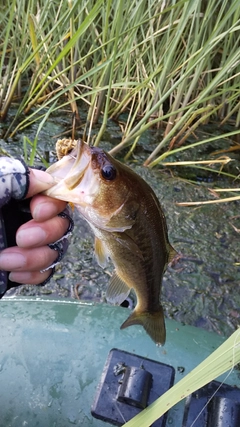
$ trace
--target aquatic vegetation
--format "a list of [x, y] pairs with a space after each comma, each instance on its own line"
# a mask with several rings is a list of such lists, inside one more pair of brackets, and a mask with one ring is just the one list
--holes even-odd
[[[60, 109], [67, 108], [74, 113], [76, 125], [80, 127], [80, 133], [86, 140], [91, 138], [91, 129], [101, 116], [102, 123], [95, 144], [99, 144], [105, 130], [108, 118], [118, 120], [123, 111], [127, 119], [119, 122], [122, 130], [122, 141], [112, 149], [113, 154], [128, 146], [132, 152], [142, 134], [149, 128], [155, 127], [164, 129], [163, 138], [145, 161], [145, 165], [152, 166], [162, 161], [162, 153], [171, 153], [172, 149], [181, 148], [200, 125], [213, 119], [223, 123], [230, 122], [237, 127], [232, 133], [237, 135], [240, 121], [239, 97], [240, 69], [239, 59], [240, 49], [240, 12], [238, 0], [211, 0], [207, 2], [199, 0], [175, 1], [128, 2], [121, 0], [104, 1], [100, 0], [47, 2], [32, 0], [7, 0], [1, 8], [1, 28], [0, 32], [1, 54], [0, 69], [1, 75], [0, 96], [1, 120], [6, 120], [9, 110], [17, 105], [17, 114], [10, 121], [4, 134], [4, 138], [11, 136], [35, 122], [42, 126], [48, 116]], [[83, 121], [81, 110], [83, 105], [88, 111], [87, 120]]]

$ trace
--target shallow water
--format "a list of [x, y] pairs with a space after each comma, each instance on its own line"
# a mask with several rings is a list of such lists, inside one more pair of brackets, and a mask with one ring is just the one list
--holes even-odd
[[[226, 179], [218, 179], [217, 175], [210, 176], [202, 171], [178, 169], [172, 170], [157, 167], [152, 170], [141, 167], [142, 160], [146, 155], [146, 150], [152, 150], [153, 144], [151, 131], [146, 138], [141, 140], [139, 146], [134, 154], [134, 160], [130, 164], [152, 187], [156, 193], [163, 207], [167, 220], [170, 241], [178, 252], [179, 256], [168, 269], [163, 278], [162, 291], [162, 301], [166, 317], [172, 318], [181, 322], [197, 326], [223, 334], [228, 335], [238, 327], [240, 322], [240, 264], [239, 237], [240, 223], [239, 202], [224, 203], [197, 207], [183, 207], [176, 205], [176, 202], [195, 200], [205, 200], [212, 197], [209, 191], [208, 187], [234, 185], [239, 187], [239, 182], [232, 183]], [[93, 237], [85, 221], [80, 218], [75, 209], [73, 213], [75, 220], [75, 227], [68, 252], [55, 274], [54, 278], [44, 287], [23, 286], [16, 290], [17, 294], [28, 295], [48, 294], [94, 301], [105, 301], [105, 295], [109, 279], [109, 275], [112, 270], [111, 264], [103, 271], [95, 261], [93, 250]], [[55, 123], [53, 127], [49, 124], [41, 136], [39, 146], [44, 152], [55, 145], [52, 139], [53, 134], [58, 134], [64, 130], [67, 120], [59, 125]], [[110, 141], [120, 139], [116, 126], [109, 129], [105, 136], [105, 146], [108, 150], [111, 146]], [[13, 153], [19, 152], [19, 145], [13, 140], [10, 145], [3, 142], [2, 147], [10, 148]], [[231, 172], [239, 170], [240, 161], [234, 153], [235, 159]], [[186, 173], [197, 182], [195, 184], [185, 181]], [[206, 158], [205, 146], [196, 156]], [[32, 140], [35, 131], [34, 127], [28, 136]], [[220, 148], [226, 146], [226, 141], [219, 141]], [[190, 156], [189, 152], [185, 152], [185, 161]], [[133, 302], [136, 296], [131, 295]], [[215, 150], [215, 146], [207, 150]]]

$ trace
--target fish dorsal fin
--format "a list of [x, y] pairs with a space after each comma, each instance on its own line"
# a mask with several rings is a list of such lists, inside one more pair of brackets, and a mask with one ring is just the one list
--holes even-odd
[[99, 238], [95, 237], [95, 255], [98, 263], [103, 269], [106, 265], [108, 260], [108, 253], [106, 248], [103, 243]]
[[116, 272], [114, 272], [111, 278], [109, 286], [107, 290], [107, 292], [106, 297], [109, 302], [120, 305], [128, 296], [131, 290], [123, 280], [118, 276]]

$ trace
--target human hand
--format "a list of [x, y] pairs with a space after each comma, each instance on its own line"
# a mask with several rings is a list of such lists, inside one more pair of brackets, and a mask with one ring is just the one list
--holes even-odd
[[[46, 281], [52, 273], [52, 268], [46, 269], [57, 261], [59, 256], [57, 244], [55, 250], [50, 248], [48, 245], [61, 239], [68, 230], [70, 225], [70, 221], [67, 215], [64, 217], [58, 216], [66, 207], [66, 203], [37, 193], [39, 193], [49, 188], [54, 184], [52, 177], [45, 172], [34, 169], [30, 169], [29, 182], [29, 189], [26, 198], [32, 197], [30, 204], [30, 208], [33, 219], [20, 226], [16, 234], [16, 240], [17, 246], [8, 247], [0, 252], [0, 270], [10, 271], [9, 280], [22, 284], [40, 284]], [[65, 238], [62, 247], [62, 252], [65, 252], [68, 244]]]

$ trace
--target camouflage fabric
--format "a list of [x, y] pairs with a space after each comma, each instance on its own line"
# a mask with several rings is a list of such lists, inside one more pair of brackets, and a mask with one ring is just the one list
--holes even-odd
[[23, 199], [26, 195], [28, 190], [29, 182], [29, 171], [27, 167], [23, 161], [6, 157], [0, 157], [0, 208], [7, 203], [11, 198], [18, 199]]
[[[21, 161], [7, 157], [0, 157], [0, 250], [4, 249], [7, 245], [4, 224], [4, 220], [1, 209], [3, 205], [7, 204], [10, 200], [12, 198], [19, 200], [24, 198], [27, 193], [29, 184], [29, 174], [27, 166]], [[0, 271], [0, 296], [6, 287], [7, 277], [7, 272], [3, 271]]]
[[[29, 185], [29, 169], [25, 163], [21, 160], [7, 157], [0, 157], [0, 251], [9, 246], [15, 246], [15, 234], [20, 225], [32, 219], [29, 208], [29, 199], [23, 201], [28, 191]], [[67, 232], [56, 242], [49, 244], [49, 247], [57, 252], [56, 261], [45, 270], [52, 269], [52, 272], [46, 281], [39, 285], [43, 285], [48, 282], [54, 273], [55, 266], [60, 262], [66, 251], [69, 245], [68, 238], [72, 231], [74, 224], [71, 215], [71, 209], [68, 207], [58, 215], [69, 220], [69, 226]], [[18, 286], [19, 284], [12, 282], [8, 279], [8, 272], [0, 270], [0, 299], [6, 291], [12, 287]]]

